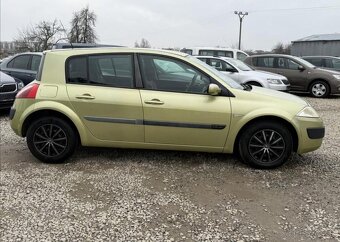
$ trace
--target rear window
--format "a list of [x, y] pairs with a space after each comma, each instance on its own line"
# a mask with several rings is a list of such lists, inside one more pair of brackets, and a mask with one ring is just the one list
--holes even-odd
[[132, 55], [95, 55], [93, 56], [83, 56], [73, 57], [68, 60], [67, 66], [66, 79], [68, 83], [79, 84], [86, 84], [104, 86], [121, 87], [132, 88], [134, 85], [134, 77]]
[[224, 57], [228, 57], [233, 58], [233, 52], [231, 51], [215, 50], [199, 50], [199, 55], [202, 56], [207, 56]]
[[193, 50], [191, 49], [182, 49], [181, 52], [191, 55], [193, 55]]

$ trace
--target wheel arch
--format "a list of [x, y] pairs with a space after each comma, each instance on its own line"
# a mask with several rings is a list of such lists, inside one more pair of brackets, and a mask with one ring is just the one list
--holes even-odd
[[298, 133], [294, 126], [288, 121], [285, 119], [277, 116], [269, 115], [265, 115], [267, 116], [263, 116], [257, 117], [251, 120], [244, 124], [238, 132], [233, 145], [233, 150], [234, 152], [238, 152], [238, 144], [243, 132], [251, 125], [257, 122], [266, 121], [271, 121], [279, 123], [284, 125], [291, 132], [293, 140], [293, 150], [295, 153], [298, 149], [299, 143]]
[[26, 118], [22, 126], [22, 133], [23, 137], [26, 137], [27, 131], [28, 129], [30, 124], [35, 120], [42, 117], [57, 117], [69, 123], [76, 132], [77, 137], [80, 142], [81, 140], [81, 139], [79, 131], [77, 127], [71, 119], [66, 115], [60, 112], [54, 110], [48, 109], [41, 109], [43, 110], [39, 110], [32, 113]]
[[251, 84], [251, 83], [255, 83], [260, 85], [262, 87], [267, 87], [264, 85], [265, 84], [258, 80], [248, 80], [243, 83], [248, 84], [252, 85]]
[[315, 78], [311, 80], [308, 86], [308, 91], [309, 91], [311, 87], [314, 83], [318, 81], [322, 81], [326, 83], [330, 89], [331, 87], [329, 83], [326, 79], [322, 78]]

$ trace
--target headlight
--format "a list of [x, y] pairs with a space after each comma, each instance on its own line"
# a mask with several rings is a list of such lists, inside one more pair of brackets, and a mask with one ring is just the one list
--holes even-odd
[[23, 88], [24, 87], [24, 83], [22, 81], [18, 81], [17, 84], [19, 90]]
[[267, 79], [268, 83], [273, 84], [282, 84], [281, 80], [277, 79], [271, 79], [269, 78]]
[[338, 80], [340, 80], [340, 75], [334, 75], [332, 76]]
[[299, 117], [314, 118], [319, 118], [319, 116], [317, 112], [310, 106], [308, 106], [304, 108], [296, 115]]

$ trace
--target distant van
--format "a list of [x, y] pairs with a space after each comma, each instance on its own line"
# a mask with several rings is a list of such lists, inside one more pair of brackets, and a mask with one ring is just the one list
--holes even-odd
[[191, 48], [184, 48], [179, 51], [195, 56], [206, 56], [223, 57], [227, 57], [241, 60], [242, 61], [246, 59], [249, 55], [246, 53], [237, 49], [227, 48], [207, 47], [195, 47]]

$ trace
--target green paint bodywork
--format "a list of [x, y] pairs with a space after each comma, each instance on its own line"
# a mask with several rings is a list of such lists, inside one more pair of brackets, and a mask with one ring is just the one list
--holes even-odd
[[[46, 51], [41, 78], [39, 89], [35, 99], [17, 99], [12, 107], [17, 111], [11, 121], [11, 126], [17, 135], [23, 136], [22, 129], [24, 122], [28, 117], [36, 112], [44, 110], [52, 110], [60, 113], [72, 121], [78, 132], [82, 146], [110, 147], [163, 149], [214, 152], [233, 153], [235, 140], [241, 129], [257, 118], [271, 119], [274, 117], [290, 124], [298, 137], [297, 153], [302, 154], [321, 147], [322, 139], [308, 139], [307, 128], [324, 127], [321, 118], [305, 118], [297, 117], [298, 113], [309, 104], [300, 98], [289, 94], [262, 88], [255, 87], [250, 91], [232, 88], [212, 71], [196, 61], [192, 61], [186, 54], [174, 52], [146, 49], [114, 48], [100, 49], [94, 48], [92, 49], [62, 50]], [[234, 97], [191, 94], [138, 89], [119, 88], [70, 84], [65, 83], [65, 62], [68, 57], [75, 55], [101, 53], [145, 53], [161, 55], [179, 59], [196, 67], [209, 75], [230, 91]], [[143, 120], [163, 122], [201, 124], [225, 124], [225, 129], [211, 129], [150, 125], [143, 125]], [[97, 122], [85, 119], [86, 116], [103, 118], [107, 120], [118, 119], [136, 120], [135, 124], [127, 123]], [[75, 97], [84, 94], [90, 94], [96, 98], [93, 100], [82, 100]], [[163, 105], [151, 105], [144, 102], [153, 99], [162, 100]]]

